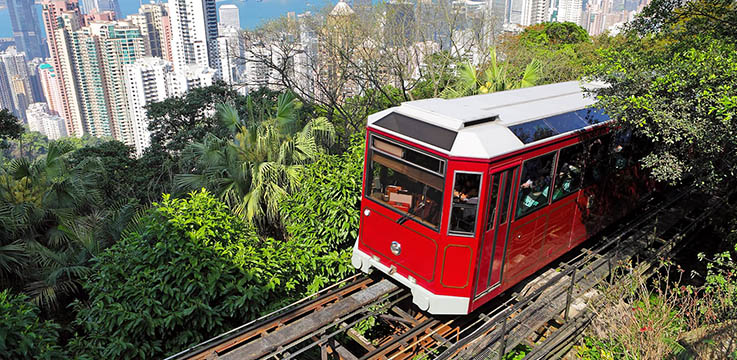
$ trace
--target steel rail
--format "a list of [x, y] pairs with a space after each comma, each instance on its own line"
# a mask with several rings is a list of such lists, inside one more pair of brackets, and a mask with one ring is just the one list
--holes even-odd
[[[619, 234], [610, 239], [602, 238], [603, 244], [599, 246], [593, 251], [583, 251], [561, 265], [565, 268], [550, 279], [546, 283], [523, 298], [513, 298], [488, 313], [484, 314], [487, 319], [484, 324], [467, 336], [452, 344], [444, 343], [437, 346], [451, 345], [448, 349], [438, 356], [437, 359], [448, 359], [456, 355], [473, 341], [494, 332], [499, 333], [499, 327], [504, 328], [510, 315], [522, 310], [533, 302], [546, 291], [556, 285], [564, 278], [571, 275], [575, 270], [584, 266], [597, 255], [617, 244], [655, 216], [692, 193], [687, 190], [678, 194], [662, 204], [648, 204], [644, 206], [646, 215], [635, 217], [621, 225], [620, 224], [614, 232]], [[494, 344], [501, 340], [507, 334], [494, 334], [487, 343]]]
[[[300, 315], [300, 310], [324, 303], [333, 300], [343, 292], [349, 289], [369, 285], [373, 280], [365, 274], [358, 273], [320, 290], [316, 293], [305, 297], [297, 301], [251, 321], [231, 330], [186, 349], [168, 357], [164, 360], [193, 359], [199, 359], [204, 358], [227, 343], [242, 337], [247, 334], [256, 330], [261, 330], [266, 327], [271, 323], [278, 322], [292, 315]], [[239, 341], [228, 345], [233, 346], [238, 345]]]
[[[550, 336], [541, 343], [534, 347], [523, 359], [527, 360], [544, 359], [549, 358], [549, 354], [566, 350], [575, 342], [591, 322], [595, 316], [588, 307], [583, 311], [570, 321], [565, 323]], [[655, 268], [651, 267], [654, 262], [662, 258], [667, 258], [680, 252], [686, 244], [683, 240], [676, 243], [665, 243], [653, 253], [649, 255], [647, 260], [639, 265], [635, 270], [643, 274], [647, 273], [646, 279], [655, 274]], [[730, 194], [719, 200], [715, 203], [708, 206], [709, 211], [704, 211], [698, 216], [690, 221], [684, 228], [679, 230], [675, 238], [679, 240], [684, 239], [712, 214], [718, 208], [723, 205], [727, 205], [731, 210], [735, 207], [728, 204], [728, 198], [736, 192], [731, 192]], [[595, 305], [600, 301], [594, 300]], [[621, 286], [621, 283], [614, 285]]]
[[[365, 312], [365, 309], [377, 305], [381, 305], [380, 309], [370, 311], [359, 318], [352, 321], [344, 326], [339, 326], [339, 329], [332, 332], [321, 338], [319, 342], [323, 342], [328, 340], [341, 333], [353, 327], [361, 321], [373, 316], [378, 316], [384, 308], [388, 308], [408, 298], [411, 294], [404, 289], [399, 289], [382, 299], [377, 300], [363, 308], [359, 309], [336, 320], [331, 324], [325, 326], [318, 331], [308, 334], [267, 356], [262, 359], [276, 358], [277, 355], [284, 353], [288, 350], [311, 338], [315, 334], [323, 333], [337, 324], [342, 324], [348, 319]], [[293, 359], [297, 356], [305, 352], [314, 346], [319, 345], [318, 342], [313, 342], [294, 353], [289, 355], [283, 360]], [[400, 296], [386, 304], [381, 303], [394, 296]]]

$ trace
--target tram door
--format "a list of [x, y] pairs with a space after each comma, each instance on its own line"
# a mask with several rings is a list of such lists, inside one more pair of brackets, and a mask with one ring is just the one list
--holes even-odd
[[486, 219], [484, 225], [484, 233], [481, 243], [475, 291], [474, 292], [475, 298], [481, 297], [501, 284], [501, 275], [508, 229], [510, 220], [511, 200], [515, 182], [519, 172], [519, 166], [514, 166], [503, 170], [495, 169], [490, 172], [490, 185]]

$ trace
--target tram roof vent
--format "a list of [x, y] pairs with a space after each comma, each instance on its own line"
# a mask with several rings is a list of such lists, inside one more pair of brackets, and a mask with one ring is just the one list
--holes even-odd
[[495, 114], [493, 115], [477, 119], [465, 121], [463, 123], [463, 128], [472, 126], [486, 123], [495, 121], [499, 119], [499, 114]]

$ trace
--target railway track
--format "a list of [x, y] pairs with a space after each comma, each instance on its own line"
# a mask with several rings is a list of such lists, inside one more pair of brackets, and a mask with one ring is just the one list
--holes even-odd
[[[698, 198], [688, 191], [659, 202], [654, 200], [646, 203], [639, 215], [621, 223], [589, 248], [580, 248], [577, 254], [557, 264], [558, 271], [551, 269], [537, 277], [517, 286], [468, 316], [432, 316], [419, 311], [411, 305], [410, 292], [388, 280], [356, 275], [284, 308], [174, 355], [168, 359], [293, 359], [311, 358], [356, 360], [361, 359], [406, 359], [421, 356], [428, 358], [496, 359], [522, 342], [531, 343], [530, 338], [551, 322], [559, 324], [557, 333], [548, 329], [547, 339], [534, 349], [527, 358], [546, 358], [548, 354], [558, 351], [587, 325], [591, 318], [586, 312], [572, 308], [572, 304], [595, 286], [611, 276], [620, 262], [636, 259], [646, 265], [677, 251], [683, 244], [684, 234], [696, 228], [710, 213], [714, 206], [714, 200]], [[381, 329], [381, 335], [369, 338], [355, 328], [371, 323]]]

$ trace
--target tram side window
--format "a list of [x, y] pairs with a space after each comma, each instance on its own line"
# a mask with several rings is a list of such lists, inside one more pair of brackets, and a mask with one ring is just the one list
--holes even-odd
[[584, 178], [584, 186], [589, 186], [603, 181], [607, 176], [610, 169], [610, 165], [608, 159], [609, 149], [611, 142], [611, 135], [608, 134], [595, 139], [587, 144], [585, 173]]
[[581, 185], [583, 171], [583, 146], [579, 144], [562, 149], [560, 155], [558, 162], [558, 167], [556, 171], [556, 177], [553, 194], [553, 201], [564, 197], [579, 190]]
[[516, 213], [517, 218], [527, 215], [547, 205], [551, 186], [551, 176], [556, 153], [552, 153], [528, 160], [524, 163], [522, 174], [520, 181], [519, 195]]
[[488, 231], [492, 229], [494, 224], [494, 220], [495, 212], [497, 205], [497, 195], [499, 186], [500, 176], [499, 174], [495, 174], [490, 182], [491, 186], [490, 195], [491, 196], [487, 207], [488, 208], [487, 223], [486, 230]]
[[481, 179], [481, 174], [464, 173], [456, 172], [455, 177], [453, 199], [449, 228], [450, 232], [463, 235], [473, 235], [475, 231], [479, 198]]
[[623, 169], [633, 164], [632, 153], [632, 143], [631, 138], [632, 136], [631, 131], [627, 130], [626, 131], [622, 131], [615, 134], [611, 149], [612, 168], [618, 171]]

